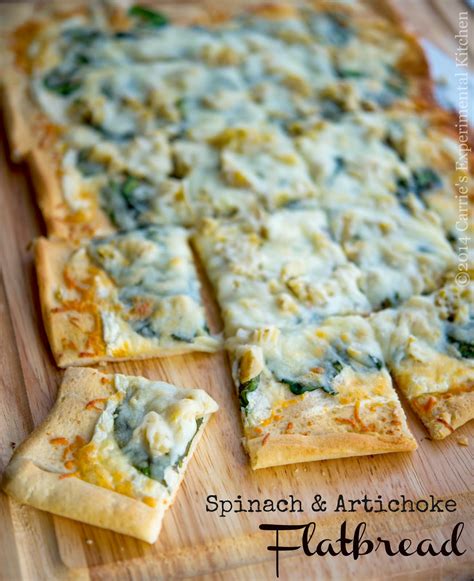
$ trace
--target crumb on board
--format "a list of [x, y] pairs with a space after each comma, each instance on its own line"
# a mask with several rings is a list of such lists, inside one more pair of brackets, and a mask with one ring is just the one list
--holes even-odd
[[86, 539], [86, 544], [91, 545], [95, 542], [91, 539]]
[[457, 441], [458, 445], [466, 447], [470, 446], [469, 445], [469, 439], [465, 436], [461, 436], [457, 438]]

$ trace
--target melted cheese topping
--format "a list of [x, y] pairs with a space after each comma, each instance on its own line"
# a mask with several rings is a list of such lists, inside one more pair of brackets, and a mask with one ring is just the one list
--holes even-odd
[[[81, 284], [88, 275], [91, 263], [100, 269], [92, 281], [94, 302], [98, 308], [102, 322], [102, 332], [107, 355], [118, 357], [150, 352], [159, 347], [174, 349], [192, 347], [197, 350], [212, 351], [219, 347], [219, 341], [211, 336], [206, 324], [205, 314], [200, 295], [200, 288], [187, 239], [187, 233], [183, 229], [170, 227], [165, 228], [149, 227], [142, 229], [91, 241], [88, 246], [75, 252], [68, 263], [68, 274]], [[62, 300], [75, 299], [75, 291], [67, 288], [61, 290]]]
[[385, 307], [395, 305], [414, 294], [431, 291], [439, 286], [450, 269], [454, 267], [456, 258], [437, 222], [433, 222], [430, 216], [417, 218], [402, 209], [393, 209], [382, 213], [374, 209], [349, 207], [331, 211], [330, 221], [331, 226], [336, 238], [341, 244], [348, 259], [356, 263], [363, 273], [362, 288], [374, 308]]
[[[77, 219], [87, 224], [99, 205], [119, 229], [129, 229], [145, 223], [172, 223], [190, 225], [200, 216], [229, 216], [262, 208], [270, 210], [321, 194], [323, 204], [364, 198], [391, 205], [392, 179], [408, 179], [405, 165], [378, 137], [375, 121], [343, 120], [342, 112], [383, 109], [410, 95], [411, 80], [397, 69], [399, 60], [413, 48], [402, 33], [373, 17], [367, 32], [366, 14], [355, 4], [349, 9], [293, 9], [282, 19], [245, 15], [239, 20], [209, 27], [148, 26], [131, 15], [121, 14], [119, 32], [98, 6], [83, 16], [76, 15], [39, 27], [26, 55], [31, 69], [33, 92], [44, 113], [62, 129], [61, 143], [67, 145], [64, 165], [69, 166], [63, 180], [65, 202]], [[192, 168], [177, 184], [174, 180], [183, 140], [201, 144], [212, 163]], [[319, 124], [293, 143], [291, 133], [303, 120], [318, 118]], [[138, 181], [133, 189], [127, 180], [131, 176]], [[340, 171], [341, 157], [348, 168]], [[341, 155], [330, 153], [338, 145]], [[102, 232], [103, 224], [92, 224]]]
[[374, 323], [379, 335], [383, 335], [389, 365], [399, 381], [401, 387], [408, 398], [412, 399], [424, 394], [444, 393], [448, 391], [468, 391], [474, 389], [474, 283], [464, 288], [458, 286], [454, 283], [450, 283], [429, 297], [412, 297], [396, 312], [389, 316], [383, 314], [374, 317]]
[[[320, 325], [310, 325], [292, 330], [279, 330], [275, 326], [253, 331], [240, 331], [235, 339], [229, 342], [233, 357], [233, 375], [240, 392], [245, 426], [258, 426], [270, 418], [275, 410], [295, 401], [303, 400], [310, 409], [311, 415], [360, 401], [385, 402], [398, 400], [383, 362], [383, 356], [369, 323], [360, 316], [331, 317]], [[242, 402], [242, 390], [248, 388], [253, 379], [254, 383], [245, 396], [248, 403]]]
[[282, 210], [253, 223], [241, 221], [223, 222], [209, 220], [204, 223], [195, 238], [198, 249], [207, 269], [209, 275], [217, 290], [217, 298], [223, 310], [227, 333], [231, 335], [239, 328], [257, 328], [261, 326], [276, 325], [282, 328], [308, 322], [315, 318], [336, 314], [370, 311], [370, 305], [358, 286], [361, 274], [357, 267], [348, 263], [340, 249], [330, 238], [327, 232], [325, 216], [321, 211], [306, 209], [302, 210]]
[[219, 409], [216, 403], [205, 391], [197, 389], [184, 389], [162, 382], [150, 381], [143, 378], [114, 375], [114, 382], [117, 393], [108, 399], [104, 412], [99, 417], [91, 441], [83, 448], [78, 451], [76, 458], [80, 476], [86, 480], [151, 504], [155, 501], [162, 501], [171, 497], [173, 490], [179, 482], [180, 473], [184, 468], [184, 463], [201, 421]]

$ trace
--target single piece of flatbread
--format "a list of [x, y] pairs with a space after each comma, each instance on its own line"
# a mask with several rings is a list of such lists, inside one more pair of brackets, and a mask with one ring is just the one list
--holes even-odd
[[405, 416], [383, 361], [383, 356], [369, 324], [364, 318], [357, 316], [331, 317], [321, 324], [283, 331], [270, 327], [250, 332], [241, 332], [229, 343], [233, 364], [233, 374], [239, 394], [244, 428], [244, 443], [254, 469], [290, 463], [391, 452], [415, 450], [417, 445], [407, 426]]
[[[66, 371], [56, 404], [47, 418], [16, 451], [5, 472], [2, 486], [6, 492], [20, 502], [50, 512], [121, 533], [152, 543], [157, 539], [165, 512], [172, 503], [191, 457], [211, 414], [217, 409], [217, 404], [203, 390], [175, 388], [171, 385], [128, 376], [106, 375], [89, 368], [74, 368]], [[151, 392], [158, 399], [147, 407], [143, 422], [149, 422], [148, 432], [144, 432], [151, 445], [162, 444], [166, 450], [167, 437], [173, 432], [173, 425], [183, 426], [192, 417], [192, 432], [184, 453], [169, 474], [165, 472], [167, 480], [166, 487], [133, 466], [131, 461], [114, 440], [114, 420], [119, 405], [127, 400], [127, 393], [131, 388], [140, 398]], [[98, 460], [96, 454], [103, 442], [114, 452]], [[179, 414], [186, 408], [188, 414], [183, 420]], [[194, 416], [189, 414], [191, 407], [195, 406]], [[156, 426], [154, 433], [150, 425]]]
[[382, 311], [371, 317], [372, 325], [385, 352], [388, 366], [397, 384], [434, 439], [442, 439], [467, 422], [474, 418], [474, 334], [473, 330], [474, 284], [463, 287], [452, 281], [431, 296], [417, 296], [410, 299], [397, 310]]
[[304, 204], [293, 209], [283, 209], [255, 220], [221, 220], [207, 219], [200, 225], [193, 239], [215, 289], [222, 310], [227, 336], [233, 336], [239, 328], [252, 329], [268, 326], [275, 326], [281, 329], [306, 324], [316, 317], [322, 318], [333, 315], [367, 313], [371, 310], [368, 299], [360, 290], [362, 272], [353, 264], [349, 263], [340, 247], [332, 240], [324, 212]]
[[221, 341], [210, 333], [206, 323], [205, 312], [200, 293], [200, 287], [186, 233], [181, 227], [150, 227], [94, 239], [78, 248], [66, 242], [38, 239], [35, 246], [37, 271], [43, 317], [53, 354], [59, 366], [82, 365], [99, 362], [167, 356], [196, 351], [211, 352], [219, 349]]

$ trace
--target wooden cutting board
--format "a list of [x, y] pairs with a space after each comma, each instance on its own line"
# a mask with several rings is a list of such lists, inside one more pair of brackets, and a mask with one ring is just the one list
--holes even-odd
[[[241, 431], [239, 412], [225, 354], [219, 353], [107, 365], [106, 370], [165, 380], [184, 386], [205, 388], [220, 403], [220, 410], [209, 425], [193, 459], [175, 504], [166, 516], [159, 541], [153, 546], [120, 535], [20, 506], [0, 492], [0, 579], [148, 579], [189, 577], [221, 579], [273, 579], [275, 575], [275, 553], [266, 549], [275, 542], [274, 532], [258, 530], [261, 523], [293, 524], [317, 522], [315, 538], [338, 538], [340, 524], [346, 520], [350, 532], [361, 521], [367, 522], [367, 537], [386, 537], [395, 545], [401, 538], [410, 538], [414, 543], [429, 537], [439, 547], [460, 521], [465, 523], [460, 542], [463, 556], [388, 557], [379, 550], [356, 561], [351, 557], [307, 557], [299, 550], [280, 554], [280, 579], [408, 578], [467, 579], [474, 573], [472, 511], [473, 483], [468, 471], [472, 463], [472, 448], [459, 445], [459, 439], [473, 433], [468, 425], [443, 442], [432, 442], [406, 405], [410, 426], [420, 445], [416, 452], [304, 464], [252, 472], [240, 443]], [[0, 194], [2, 217], [0, 232], [0, 475], [15, 448], [44, 418], [53, 404], [62, 373], [53, 364], [41, 320], [30, 241], [45, 232], [25, 166], [10, 164], [4, 132], [0, 140]], [[366, 513], [345, 514], [333, 512], [340, 493], [347, 499], [361, 499], [366, 492], [372, 499], [380, 495], [386, 501], [404, 494], [410, 500], [430, 497], [456, 500], [456, 512]], [[286, 499], [291, 494], [302, 502], [305, 513], [233, 513], [223, 517], [206, 510], [206, 497], [216, 494], [219, 499]], [[450, 45], [447, 17], [439, 18], [442, 2], [399, 2], [409, 17], [425, 23], [425, 28], [442, 47]], [[206, 284], [206, 302], [215, 328], [219, 328], [218, 311]], [[327, 512], [315, 513], [311, 509], [315, 494], [327, 501]], [[280, 544], [300, 544], [297, 533], [280, 533]], [[188, 14], [201, 8], [195, 4], [175, 5], [172, 10]], [[450, 2], [453, 12], [462, 2]], [[437, 9], [426, 11], [431, 4]]]

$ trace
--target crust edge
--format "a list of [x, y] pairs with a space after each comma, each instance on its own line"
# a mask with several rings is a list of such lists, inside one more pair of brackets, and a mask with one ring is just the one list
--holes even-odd
[[392, 438], [388, 436], [348, 433], [342, 434], [305, 435], [295, 434], [288, 434], [268, 437], [266, 441], [264, 436], [244, 441], [251, 460], [251, 465], [254, 470], [273, 466], [312, 461], [395, 452], [413, 451], [417, 448], [417, 444], [413, 437], [404, 436]]

